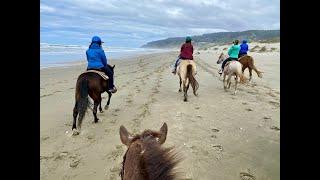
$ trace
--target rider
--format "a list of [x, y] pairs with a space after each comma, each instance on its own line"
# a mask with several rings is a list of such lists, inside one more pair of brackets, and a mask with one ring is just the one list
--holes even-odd
[[182, 59], [186, 59], [193, 60], [193, 45], [191, 43], [192, 40], [190, 36], [186, 37], [186, 39], [185, 43], [181, 46], [180, 55], [179, 54], [178, 58], [175, 63], [174, 68], [172, 72], [174, 74], [176, 74], [176, 69], [181, 58]]
[[229, 61], [236, 60], [238, 60], [238, 56], [240, 49], [239, 40], [235, 40], [233, 43], [233, 45], [229, 48], [228, 53], [229, 57], [225, 60], [223, 61], [221, 69], [219, 72], [219, 74], [222, 74], [225, 64]]
[[243, 40], [242, 44], [240, 45], [241, 49], [240, 49], [239, 53], [238, 57], [239, 55], [239, 58], [245, 55], [247, 55], [247, 53], [249, 48], [246, 40]]
[[88, 63], [87, 70], [93, 69], [95, 70], [99, 70], [105, 72], [105, 73], [109, 78], [109, 83], [108, 85], [109, 89], [108, 91], [112, 93], [115, 93], [117, 90], [113, 82], [113, 70], [107, 64], [107, 59], [104, 51], [101, 46], [103, 42], [101, 41], [100, 37], [96, 36], [95, 35], [92, 39], [92, 41], [86, 53]]

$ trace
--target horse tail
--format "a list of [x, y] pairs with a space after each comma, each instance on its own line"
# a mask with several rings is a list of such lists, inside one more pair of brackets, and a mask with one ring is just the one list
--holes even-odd
[[254, 70], [257, 74], [259, 78], [262, 78], [262, 71], [260, 71], [255, 67], [253, 58], [250, 56], [250, 62], [248, 64], [250, 68]]
[[192, 70], [193, 68], [191, 64], [188, 64], [187, 67], [187, 71], [186, 76], [189, 80], [189, 82], [190, 82], [193, 89], [194, 96], [195, 94], [196, 96], [196, 92], [199, 87], [199, 85], [197, 81], [193, 75], [193, 71]]
[[79, 86], [81, 87], [79, 88], [80, 94], [80, 98], [78, 100], [77, 104], [77, 108], [79, 113], [78, 126], [81, 127], [81, 124], [84, 117], [89, 103], [88, 96], [88, 80], [86, 79], [82, 79], [80, 82]]

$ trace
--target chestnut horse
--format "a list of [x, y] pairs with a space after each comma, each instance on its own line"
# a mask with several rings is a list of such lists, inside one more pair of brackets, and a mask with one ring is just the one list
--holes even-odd
[[[73, 135], [77, 135], [80, 133], [82, 121], [84, 117], [89, 103], [88, 96], [88, 95], [92, 98], [94, 102], [93, 113], [94, 118], [94, 122], [97, 123], [99, 119], [97, 117], [97, 109], [99, 105], [99, 110], [102, 114], [101, 102], [102, 100], [101, 95], [104, 91], [108, 93], [108, 101], [106, 107], [105, 105], [105, 109], [108, 109], [110, 102], [111, 96], [112, 96], [111, 92], [107, 91], [108, 89], [108, 80], [103, 79], [100, 75], [94, 72], [85, 72], [87, 73], [83, 73], [78, 77], [76, 85], [75, 100], [75, 105], [73, 111], [73, 126], [72, 124]], [[108, 65], [113, 72], [114, 70], [115, 65], [113, 66]], [[77, 117], [79, 113], [78, 122], [77, 121]]]
[[177, 173], [173, 171], [175, 167], [181, 160], [174, 151], [173, 147], [169, 148], [162, 148], [161, 146], [165, 141], [167, 136], [168, 128], [165, 122], [160, 129], [160, 131], [146, 130], [141, 134], [131, 135], [124, 126], [120, 126], [120, 138], [122, 143], [128, 147], [128, 148], [123, 158], [122, 167], [120, 174], [122, 180], [172, 180], [177, 178]]
[[[241, 57], [237, 60], [242, 64], [242, 73], [244, 73], [245, 69], [248, 68], [249, 70], [249, 74], [250, 76], [249, 81], [251, 81], [252, 77], [252, 70], [254, 70], [257, 74], [259, 78], [262, 78], [262, 73], [264, 73], [258, 70], [257, 69], [254, 64], [254, 61], [252, 57], [248, 55], [245, 55]], [[218, 65], [220, 62], [225, 60], [226, 59], [227, 59], [226, 55], [223, 54], [225, 53], [221, 53], [219, 57], [218, 61], [221, 61], [218, 63], [217, 61]]]
[[197, 93], [196, 92], [199, 87], [199, 85], [196, 79], [195, 78], [196, 70], [196, 66], [194, 61], [192, 60], [180, 60], [180, 62], [177, 68], [177, 73], [179, 77], [180, 82], [180, 86], [179, 91], [180, 93], [182, 91], [181, 87], [181, 83], [183, 85], [184, 99], [184, 101], [187, 101], [187, 92], [189, 88], [189, 85], [190, 83], [193, 89], [193, 93], [196, 97], [197, 95]]

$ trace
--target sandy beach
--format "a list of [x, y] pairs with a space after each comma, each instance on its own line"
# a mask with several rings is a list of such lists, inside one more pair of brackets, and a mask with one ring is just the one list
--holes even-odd
[[[279, 43], [264, 45], [259, 43], [259, 47], [276, 48], [272, 51], [260, 52], [249, 52], [254, 59], [256, 67], [264, 72], [261, 80], [253, 71], [253, 78], [251, 83], [239, 85], [237, 96], [232, 95], [232, 90], [224, 92], [222, 80], [218, 73], [220, 66], [216, 64], [218, 57], [226, 46], [213, 47], [206, 50], [195, 50], [194, 57], [198, 71], [196, 77], [200, 86], [198, 92], [199, 96], [195, 97], [189, 88], [189, 102], [183, 102], [183, 94], [178, 92], [179, 84], [178, 76], [174, 76], [169, 67], [177, 57], [178, 51], [145, 55], [119, 60], [109, 60], [111, 64], [115, 64], [115, 83], [119, 91], [112, 96], [110, 107], [102, 113], [98, 113], [99, 123], [94, 124], [92, 112], [89, 108], [83, 122], [81, 135], [75, 137], [71, 136], [72, 114], [74, 103], [75, 86], [77, 78], [86, 68], [86, 64], [65, 67], [42, 69], [40, 87], [40, 162], [41, 168], [40, 179], [45, 180], [97, 180], [120, 179], [119, 173], [122, 160], [126, 147], [121, 143], [119, 135], [119, 126], [124, 125], [130, 132], [140, 132], [146, 129], [159, 129], [164, 121], [168, 124], [168, 134], [166, 142], [163, 146], [175, 146], [177, 151], [184, 157], [183, 162], [179, 164], [178, 169], [183, 174], [185, 179], [204, 180], [247, 180], [251, 179], [268, 180], [275, 180], [280, 179], [280, 50]], [[108, 94], [104, 93], [102, 105], [106, 104]], [[245, 74], [248, 78], [248, 69]]]

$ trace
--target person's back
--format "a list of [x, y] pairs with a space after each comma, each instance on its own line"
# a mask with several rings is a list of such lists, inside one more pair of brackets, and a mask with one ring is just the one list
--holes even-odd
[[187, 42], [183, 44], [181, 48], [180, 58], [183, 59], [188, 59], [193, 60], [193, 44], [192, 46], [191, 42]]
[[101, 59], [104, 59], [103, 56], [105, 57], [104, 52], [101, 47], [98, 43], [92, 43], [89, 48], [86, 52], [88, 64], [88, 69], [98, 69], [102, 68], [106, 66], [106, 62], [105, 62]]
[[248, 54], [247, 53], [249, 49], [249, 47], [246, 40], [243, 40], [242, 44], [240, 46], [241, 48], [239, 52], [239, 56], [242, 55]]
[[232, 58], [237, 59], [238, 57], [239, 52], [241, 48], [240, 45], [236, 44], [235, 44], [231, 46], [228, 52], [229, 57]]

